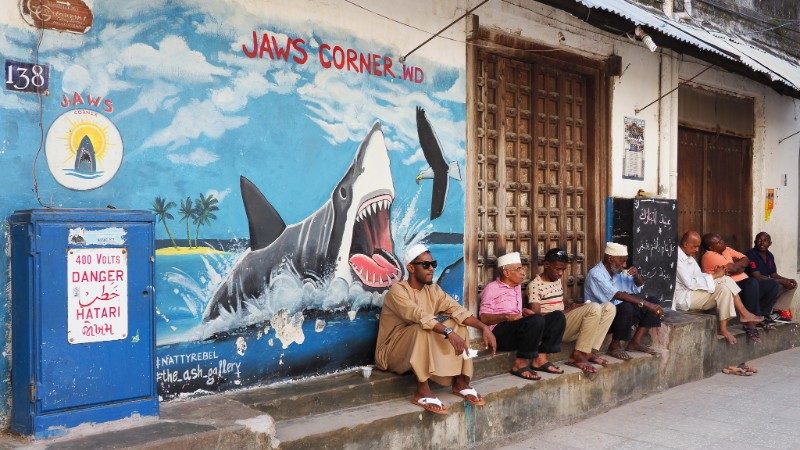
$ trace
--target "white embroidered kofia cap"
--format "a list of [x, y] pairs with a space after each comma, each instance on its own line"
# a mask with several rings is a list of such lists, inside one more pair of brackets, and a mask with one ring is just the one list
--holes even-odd
[[521, 258], [519, 252], [512, 252], [498, 257], [497, 262], [498, 267], [503, 267], [507, 265], [516, 264], [521, 264]]
[[620, 244], [612, 242], [607, 242], [606, 247], [604, 253], [610, 256], [628, 256], [627, 246]]
[[413, 245], [405, 250], [404, 255], [404, 263], [407, 264], [411, 263], [416, 257], [422, 254], [429, 251], [428, 247], [423, 244], [419, 243]]

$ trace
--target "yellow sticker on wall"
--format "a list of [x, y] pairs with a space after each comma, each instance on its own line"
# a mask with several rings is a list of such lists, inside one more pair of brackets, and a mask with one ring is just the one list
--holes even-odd
[[775, 189], [771, 188], [766, 189], [765, 206], [765, 220], [767, 223], [770, 219], [771, 214], [774, 208]]

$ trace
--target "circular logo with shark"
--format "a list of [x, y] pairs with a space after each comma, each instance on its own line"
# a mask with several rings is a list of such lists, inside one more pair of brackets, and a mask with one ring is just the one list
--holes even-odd
[[106, 117], [99, 112], [85, 109], [76, 109], [64, 113], [55, 120], [49, 129], [46, 140], [46, 153], [49, 169], [58, 183], [72, 190], [90, 190], [104, 185], [115, 175], [121, 164], [123, 155], [123, 143], [116, 126]]

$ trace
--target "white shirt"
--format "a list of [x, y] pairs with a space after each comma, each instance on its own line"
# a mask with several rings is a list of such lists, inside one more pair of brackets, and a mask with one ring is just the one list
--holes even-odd
[[692, 291], [701, 290], [711, 293], [715, 291], [716, 284], [712, 275], [703, 273], [694, 257], [688, 256], [678, 245], [676, 277], [676, 284], [673, 302], [673, 309], [680, 310], [687, 310], [689, 307], [689, 299]]

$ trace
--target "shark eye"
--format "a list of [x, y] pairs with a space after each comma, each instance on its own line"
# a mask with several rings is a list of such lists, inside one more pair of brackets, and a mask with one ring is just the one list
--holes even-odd
[[340, 197], [344, 199], [345, 198], [347, 198], [347, 191], [345, 187], [341, 187], [339, 190]]

